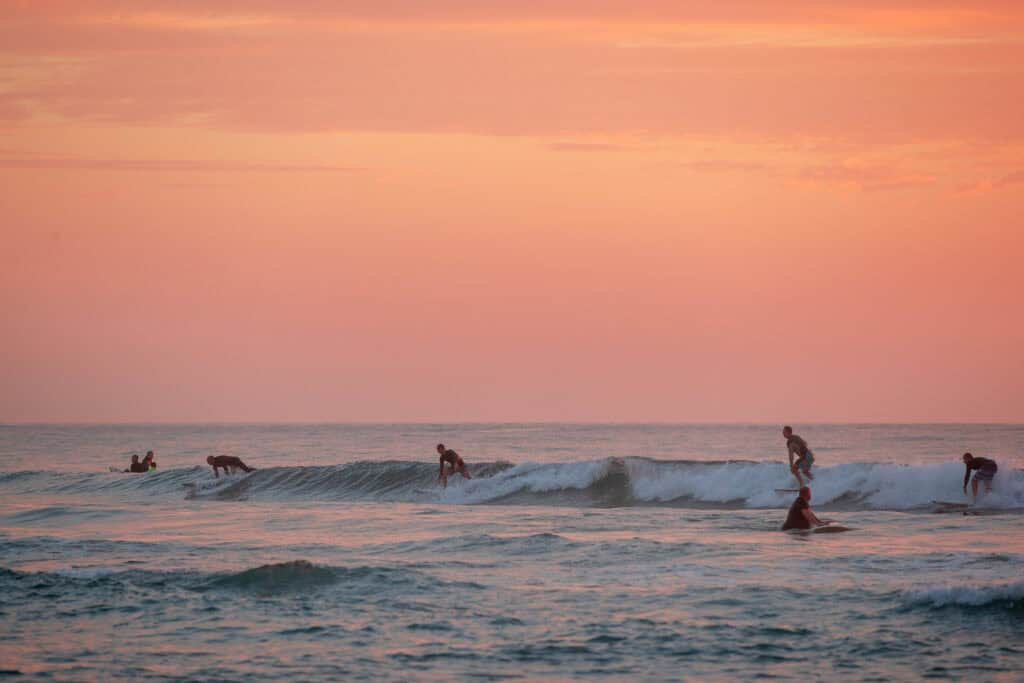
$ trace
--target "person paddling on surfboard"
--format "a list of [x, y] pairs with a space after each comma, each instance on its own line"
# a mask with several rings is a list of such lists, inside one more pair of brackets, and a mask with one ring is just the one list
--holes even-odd
[[791, 471], [796, 478], [800, 487], [804, 487], [805, 483], [801, 476], [801, 470], [808, 480], [814, 479], [810, 469], [814, 461], [814, 455], [804, 439], [794, 433], [789, 425], [783, 427], [783, 435], [786, 439], [790, 466]]
[[[438, 444], [436, 448], [440, 455], [440, 469], [438, 479], [446, 489], [448, 477], [458, 472], [466, 479], [471, 479], [468, 469], [464, 461], [454, 450], [448, 449], [442, 444]], [[446, 463], [451, 468], [446, 471]]]
[[224, 469], [226, 475], [235, 471], [235, 469], [241, 469], [247, 473], [254, 471], [255, 468], [248, 467], [241, 459], [236, 456], [221, 455], [217, 456], [209, 456], [205, 461], [213, 467], [215, 478], [219, 477], [218, 468]]
[[982, 457], [975, 457], [969, 451], [962, 456], [963, 461], [966, 465], [966, 469], [963, 484], [963, 490], [966, 495], [967, 489], [967, 484], [971, 477], [971, 471], [976, 470], [973, 480], [971, 480], [973, 497], [976, 502], [977, 497], [979, 480], [985, 483], [985, 492], [991, 494], [993, 479], [998, 469], [997, 465], [993, 460]]
[[139, 473], [148, 472], [148, 466], [144, 465], [139, 459], [139, 454], [133, 454], [132, 456], [130, 465], [128, 469], [124, 470], [124, 472]]
[[810, 488], [806, 486], [801, 486], [798, 497], [795, 499], [788, 512], [787, 517], [782, 527], [783, 531], [794, 529], [808, 529], [827, 525], [829, 523], [821, 521], [810, 508], [811, 492]]

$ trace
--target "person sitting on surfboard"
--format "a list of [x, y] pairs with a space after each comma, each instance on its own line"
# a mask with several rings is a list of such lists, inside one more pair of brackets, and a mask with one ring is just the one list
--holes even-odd
[[146, 468], [142, 471], [149, 471], [157, 469], [154, 452], [151, 449], [146, 455], [141, 464]]
[[967, 484], [970, 479], [972, 470], [977, 470], [972, 481], [971, 480], [973, 497], [976, 501], [978, 490], [978, 481], [984, 482], [986, 493], [990, 493], [992, 489], [993, 478], [997, 472], [998, 468], [997, 464], [992, 460], [984, 457], [975, 457], [969, 451], [961, 457], [966, 466], [963, 484], [963, 490], [966, 495]]
[[[468, 469], [464, 461], [454, 450], [448, 449], [442, 444], [438, 444], [436, 448], [440, 455], [440, 469], [438, 478], [446, 489], [448, 477], [458, 472], [466, 479], [471, 479]], [[446, 471], [446, 462], [451, 468]]]
[[813, 527], [825, 526], [827, 523], [820, 520], [810, 508], [811, 491], [809, 487], [801, 486], [798, 496], [794, 501], [790, 508], [786, 519], [782, 527], [784, 531], [792, 529], [809, 529]]
[[124, 470], [124, 472], [137, 473], [147, 472], [149, 470], [147, 466], [140, 462], [138, 454], [133, 454], [132, 456], [130, 465], [128, 469]]
[[801, 476], [801, 469], [808, 479], [813, 481], [813, 476], [810, 469], [814, 461], [814, 454], [809, 448], [805, 440], [794, 433], [791, 427], [787, 425], [783, 429], [783, 435], [786, 439], [791, 472], [797, 478], [799, 486], [804, 487], [804, 482]]
[[248, 467], [241, 459], [236, 456], [220, 455], [216, 456], [209, 456], [205, 461], [213, 467], [215, 477], [219, 477], [218, 468], [224, 469], [226, 475], [233, 472], [237, 469], [241, 469], [247, 473], [254, 471], [255, 468]]

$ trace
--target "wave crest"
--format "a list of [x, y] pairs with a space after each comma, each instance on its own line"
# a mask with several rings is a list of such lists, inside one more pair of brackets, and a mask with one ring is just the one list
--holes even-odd
[[[609, 458], [563, 463], [471, 463], [472, 480], [452, 477], [446, 490], [437, 484], [437, 464], [405, 461], [366, 461], [330, 466], [284, 467], [264, 468], [247, 475], [212, 477], [208, 468], [194, 467], [139, 475], [62, 473], [58, 472], [8, 473], [0, 475], [0, 489], [19, 493], [118, 496], [163, 496], [218, 500], [293, 500], [402, 502], [430, 504], [519, 504], [588, 507], [655, 506], [731, 508], [779, 508], [789, 504], [795, 494], [777, 489], [791, 489], [796, 485], [785, 463], [740, 461], [670, 461], [641, 458]], [[897, 510], [928, 509], [935, 500], [964, 500], [961, 490], [963, 467], [956, 463], [909, 465], [889, 463], [851, 463], [814, 468], [813, 488], [815, 505], [844, 509]], [[983, 507], [1007, 510], [1024, 510], [1024, 471], [1008, 469], [997, 474], [994, 492], [983, 499]]]
[[954, 606], [975, 607], [1001, 607], [1017, 611], [1024, 611], [1024, 580], [1012, 583], [983, 586], [941, 586], [921, 589], [908, 592], [906, 596], [910, 604], [939, 608]]

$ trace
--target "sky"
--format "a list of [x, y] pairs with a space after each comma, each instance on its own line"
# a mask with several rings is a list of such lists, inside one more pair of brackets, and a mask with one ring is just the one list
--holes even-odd
[[1024, 4], [1014, 1], [884, 0], [789, 1], [589, 0], [372, 0], [0, 1], [0, 421], [749, 421], [1022, 422], [1024, 411]]

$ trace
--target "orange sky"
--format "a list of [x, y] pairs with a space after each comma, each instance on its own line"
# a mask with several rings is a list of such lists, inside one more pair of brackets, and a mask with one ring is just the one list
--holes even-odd
[[1024, 3], [845, 0], [835, 2], [687, 1], [382, 2], [0, 0], [0, 306], [0, 421], [270, 420], [1024, 421]]

